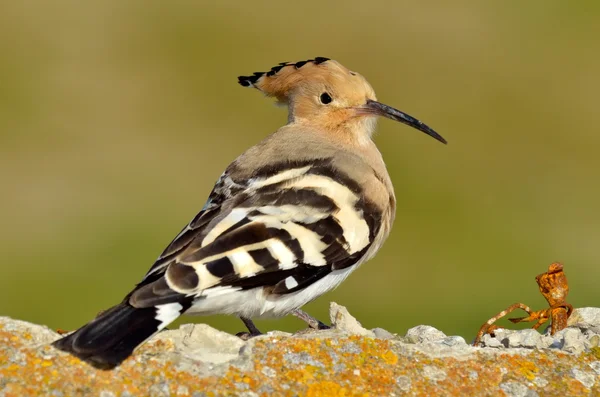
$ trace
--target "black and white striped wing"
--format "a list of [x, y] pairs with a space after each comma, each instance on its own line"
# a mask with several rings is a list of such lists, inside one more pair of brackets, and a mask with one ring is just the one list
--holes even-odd
[[[213, 208], [217, 213], [211, 215], [209, 208], [197, 218], [204, 226], [195, 229], [192, 224], [171, 244], [173, 253], [185, 246], [166, 266], [159, 269], [165, 275], [133, 292], [132, 299], [138, 307], [146, 307], [167, 302], [175, 296], [200, 297], [210, 294], [211, 289], [221, 287], [236, 290], [266, 287], [274, 294], [287, 294], [305, 288], [333, 271], [351, 266], [359, 261], [369, 247], [378, 231], [381, 215], [363, 200], [356, 184], [338, 172], [326, 162], [313, 163], [306, 165], [299, 165], [283, 171], [260, 174], [248, 181], [245, 189], [224, 200], [220, 206]], [[193, 236], [185, 236], [195, 230]]]
[[222, 204], [244, 190], [246, 186], [234, 182], [225, 171], [217, 181], [207, 201], [201, 211], [195, 216], [193, 220], [184, 227], [182, 231], [178, 234], [157, 259], [146, 275], [144, 281], [149, 278], [156, 278], [156, 275], [164, 274], [167, 266], [175, 261], [190, 244], [196, 238], [200, 235], [214, 218], [220, 213]]

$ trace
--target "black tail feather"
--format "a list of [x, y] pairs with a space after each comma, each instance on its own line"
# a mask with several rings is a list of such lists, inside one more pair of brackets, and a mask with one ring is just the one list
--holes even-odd
[[135, 348], [156, 333], [161, 327], [167, 326], [157, 319], [157, 311], [155, 307], [141, 308], [135, 308], [126, 301], [105, 311], [96, 318], [76, 331], [52, 343], [53, 346], [63, 351], [70, 353], [99, 368], [112, 368], [118, 365], [124, 360], [131, 355]]

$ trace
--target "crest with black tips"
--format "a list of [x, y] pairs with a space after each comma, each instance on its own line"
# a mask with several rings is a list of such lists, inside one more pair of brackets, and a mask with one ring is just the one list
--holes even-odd
[[284, 68], [290, 66], [294, 66], [295, 69], [299, 69], [308, 63], [312, 63], [316, 65], [319, 65], [331, 59], [330, 58], [322, 57], [315, 57], [317, 58], [296, 62], [281, 62], [277, 65], [272, 67], [268, 72], [254, 72], [252, 76], [238, 76], [238, 83], [245, 87], [255, 87], [255, 85], [261, 77], [265, 76], [269, 77], [273, 77]]

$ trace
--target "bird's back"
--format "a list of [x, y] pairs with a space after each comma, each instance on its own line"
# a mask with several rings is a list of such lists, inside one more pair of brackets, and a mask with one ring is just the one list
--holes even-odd
[[374, 142], [370, 139], [359, 143], [350, 139], [342, 139], [338, 136], [332, 136], [331, 132], [314, 129], [307, 125], [291, 123], [283, 127], [243, 153], [228, 167], [227, 171], [234, 181], [241, 181], [253, 178], [263, 170], [268, 170], [274, 174], [302, 165], [313, 164], [328, 164], [326, 168], [321, 169], [321, 174], [326, 177], [330, 176], [344, 187], [356, 193], [373, 214], [380, 219], [377, 226], [378, 235], [374, 245], [378, 249], [388, 235], [395, 217], [396, 201], [393, 186], [381, 154]]
[[307, 164], [317, 160], [321, 161], [326, 160], [330, 161], [333, 169], [341, 175], [347, 176], [347, 183], [355, 185], [364, 194], [364, 198], [377, 207], [380, 211], [391, 210], [392, 222], [395, 209], [395, 199], [393, 186], [382, 157], [376, 145], [371, 139], [361, 143], [330, 136], [330, 132], [313, 129], [305, 125], [292, 123], [281, 128], [256, 145], [248, 149], [227, 168], [227, 172], [236, 180], [244, 180], [254, 177], [260, 170], [271, 169], [273, 173], [289, 168], [297, 164]]

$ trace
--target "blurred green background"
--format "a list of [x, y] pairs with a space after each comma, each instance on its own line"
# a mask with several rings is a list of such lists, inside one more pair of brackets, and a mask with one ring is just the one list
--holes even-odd
[[[326, 320], [329, 300], [344, 304], [366, 327], [382, 327], [400, 333], [422, 323], [471, 339], [485, 319], [518, 300], [540, 310], [546, 306], [534, 280], [552, 261], [563, 260], [571, 287], [570, 302], [576, 306], [598, 305], [600, 268], [600, 40], [600, 3], [593, 1], [414, 2], [353, 0], [344, 2], [193, 2], [189, 1], [3, 2], [0, 6], [0, 242], [0, 314], [67, 329], [75, 328], [118, 301], [137, 283], [166, 245], [199, 210], [221, 171], [241, 152], [286, 122], [287, 114], [257, 92], [238, 87], [235, 76], [268, 69], [281, 61], [296, 61], [321, 56], [332, 57], [369, 78], [380, 100], [423, 120], [450, 141], [447, 147], [405, 126], [382, 119], [376, 139], [388, 165], [398, 198], [396, 223], [389, 240], [377, 257], [353, 274], [341, 287], [306, 307], [313, 314]], [[232, 333], [244, 329], [236, 318], [217, 316], [184, 320], [201, 321]], [[304, 327], [297, 319], [257, 322], [262, 329], [296, 330]]]

